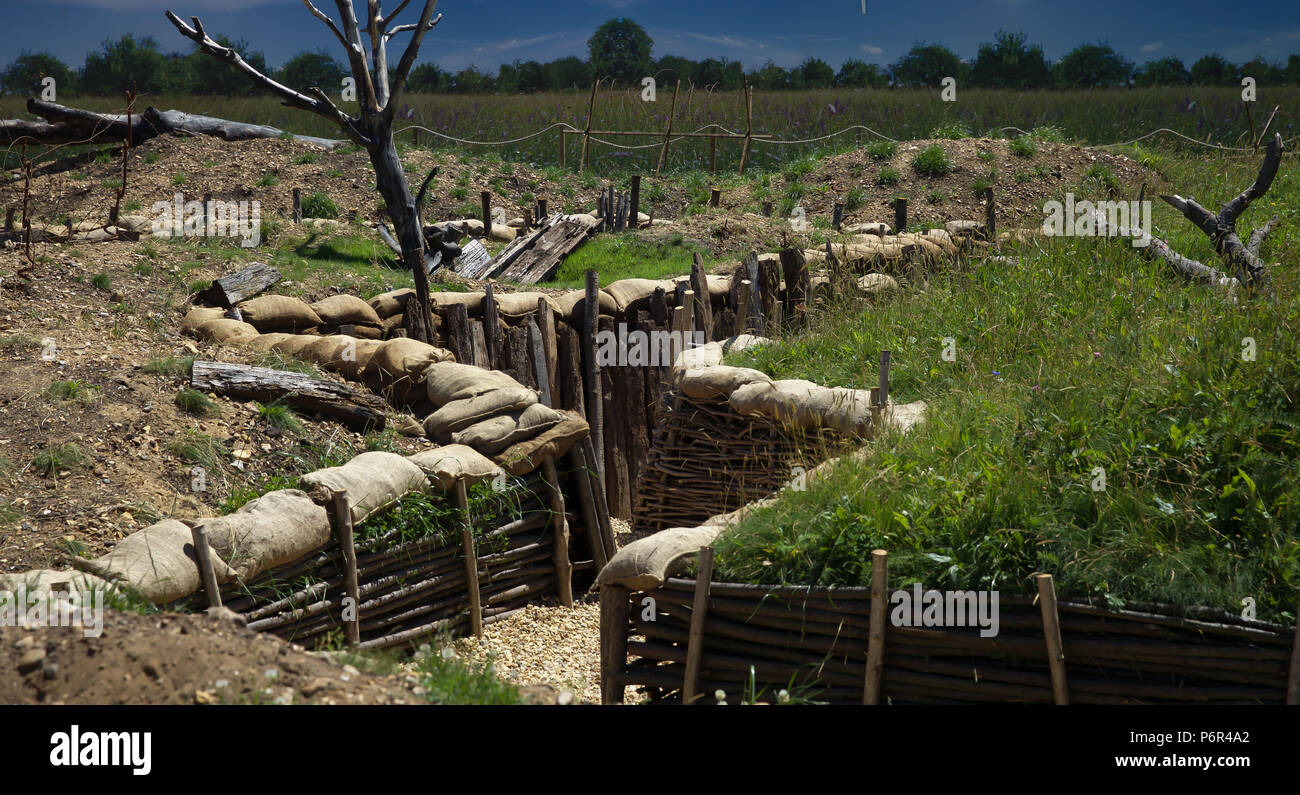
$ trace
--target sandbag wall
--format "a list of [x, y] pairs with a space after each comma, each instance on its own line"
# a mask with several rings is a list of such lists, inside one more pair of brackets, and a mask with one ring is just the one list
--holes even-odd
[[[1226, 615], [1209, 622], [1160, 612], [1110, 611], [1084, 604], [1058, 603], [1070, 704], [1159, 704], [1164, 703], [1281, 704], [1285, 701], [1294, 630]], [[701, 640], [698, 689], [704, 703], [713, 703], [715, 691], [722, 690], [731, 704], [745, 699], [752, 665], [758, 700], [774, 702], [782, 689], [798, 700], [836, 704], [862, 704], [869, 630], [870, 589], [756, 585], [714, 582], [710, 584]], [[977, 627], [930, 628], [885, 626], [881, 704], [1053, 703], [1053, 692], [1040, 611], [1033, 598], [1003, 596], [1000, 601], [1000, 634], [982, 638]], [[652, 702], [681, 702], [696, 581], [671, 577], [658, 587], [640, 591], [608, 585], [602, 591], [602, 687], [605, 703], [621, 703], [624, 686], [640, 687]], [[653, 620], [646, 620], [646, 598], [654, 600]]]

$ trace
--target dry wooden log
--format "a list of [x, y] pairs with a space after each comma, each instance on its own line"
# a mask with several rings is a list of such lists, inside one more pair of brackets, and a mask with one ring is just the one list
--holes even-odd
[[602, 704], [613, 704], [624, 703], [624, 689], [619, 676], [625, 670], [628, 650], [629, 591], [619, 586], [603, 586], [600, 592], [600, 659]]
[[264, 291], [280, 281], [281, 275], [277, 269], [263, 263], [253, 263], [248, 266], [232, 274], [217, 279], [208, 288], [197, 295], [195, 300], [212, 305], [229, 308]]
[[456, 357], [456, 361], [464, 363], [473, 363], [473, 343], [470, 335], [468, 313], [466, 306], [461, 303], [451, 303], [442, 312], [446, 330], [448, 347]]
[[364, 430], [383, 430], [388, 403], [379, 396], [354, 390], [346, 385], [292, 372], [213, 361], [194, 361], [190, 386], [202, 391], [261, 401], [280, 401], [305, 411], [339, 418], [351, 426]]
[[499, 315], [492, 282], [488, 281], [484, 286], [483, 313], [484, 332], [490, 364], [489, 368], [501, 369], [502, 364], [502, 343], [498, 321]]

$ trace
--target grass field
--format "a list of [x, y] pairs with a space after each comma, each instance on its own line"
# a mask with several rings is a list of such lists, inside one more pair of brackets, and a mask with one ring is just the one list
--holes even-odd
[[[1278, 211], [1284, 219], [1263, 250], [1274, 267], [1272, 295], [1235, 299], [1184, 282], [1166, 266], [1143, 259], [1123, 240], [1060, 238], [1019, 250], [1011, 265], [981, 262], [936, 276], [931, 286], [878, 306], [833, 306], [815, 315], [810, 331], [728, 360], [779, 376], [861, 388], [875, 383], [879, 350], [893, 350], [892, 391], [898, 401], [927, 400], [927, 420], [908, 435], [872, 445], [865, 466], [837, 468], [831, 478], [784, 497], [719, 540], [716, 577], [732, 581], [869, 585], [871, 549], [889, 549], [892, 583], [1030, 593], [1034, 571], [1052, 572], [1064, 597], [1093, 597], [1116, 607], [1130, 601], [1207, 605], [1240, 613], [1244, 597], [1256, 599], [1260, 618], [1293, 621], [1300, 574], [1300, 255], [1294, 245], [1300, 189], [1292, 157], [1287, 159], [1270, 193], [1240, 220], [1242, 235]], [[1253, 180], [1259, 161], [1219, 156], [1206, 159], [1166, 158], [1163, 165], [1172, 183], [1214, 208]], [[1154, 221], [1179, 251], [1218, 264], [1207, 238], [1162, 204]], [[941, 357], [945, 337], [956, 341], [956, 362]], [[1255, 359], [1243, 356], [1252, 340]]]
[[[827, 90], [754, 93], [753, 130], [784, 140], [814, 139], [861, 124], [898, 141], [928, 137], [936, 127], [965, 127], [977, 135], [1004, 134], [1003, 127], [1058, 126], [1069, 140], [1096, 145], [1128, 141], [1164, 126], [1198, 140], [1230, 146], [1241, 145], [1250, 127], [1238, 88], [1189, 87], [1177, 89], [1125, 89], [1023, 92], [987, 89], [959, 90], [956, 102], [940, 102], [938, 89]], [[476, 141], [503, 141], [521, 137], [562, 122], [580, 130], [586, 123], [587, 94], [535, 94], [518, 96], [410, 95], [397, 126], [418, 125], [458, 138]], [[234, 98], [182, 95], [141, 97], [137, 108], [151, 105], [276, 126], [297, 133], [337, 137], [337, 130], [318, 116], [287, 108], [270, 97]], [[592, 124], [595, 129], [664, 130], [672, 92], [660, 90], [657, 103], [641, 102], [638, 90], [600, 92]], [[687, 132], [713, 123], [743, 134], [746, 123], [741, 92], [683, 91], [678, 100], [674, 129]], [[1251, 111], [1257, 130], [1275, 105], [1282, 106], [1270, 129], [1289, 139], [1300, 134], [1300, 87], [1262, 87]], [[601, 173], [654, 170], [659, 154], [659, 141], [624, 138], [619, 142], [643, 148], [618, 151], [597, 142], [592, 145], [591, 166]], [[756, 166], [774, 166], [813, 151], [872, 141], [875, 137], [865, 131], [800, 145], [755, 144], [750, 163]], [[497, 147], [469, 146], [471, 153], [495, 152], [505, 158], [544, 165], [559, 162], [559, 132], [553, 130], [526, 141]], [[683, 140], [672, 143], [665, 166], [671, 170], [698, 168], [708, 164], [708, 142]], [[61, 102], [107, 112], [123, 112], [118, 99], [66, 97]], [[722, 142], [717, 151], [718, 168], [725, 171], [738, 167], [740, 144]], [[0, 97], [0, 118], [27, 117], [22, 97]], [[580, 136], [569, 136], [567, 164], [575, 168], [581, 147]]]

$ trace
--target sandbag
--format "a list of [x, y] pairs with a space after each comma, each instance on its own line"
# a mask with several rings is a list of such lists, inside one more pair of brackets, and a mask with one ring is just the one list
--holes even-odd
[[452, 433], [489, 418], [506, 412], [522, 410], [536, 403], [539, 398], [534, 390], [521, 386], [498, 388], [477, 396], [451, 401], [426, 418], [423, 426], [426, 435], [435, 441], [444, 444], [449, 441]]
[[694, 399], [727, 399], [736, 389], [751, 383], [771, 383], [771, 378], [759, 370], [720, 365], [684, 371], [678, 377], [678, 387], [685, 396]]
[[317, 470], [302, 477], [302, 482], [317, 502], [325, 503], [333, 492], [347, 490], [353, 523], [358, 525], [371, 515], [388, 507], [408, 494], [428, 492], [428, 485], [422, 470], [401, 455], [382, 451], [372, 451], [358, 455], [342, 466]]
[[736, 389], [728, 399], [729, 406], [740, 415], [763, 417], [777, 423], [808, 429], [831, 428], [844, 433], [863, 433], [869, 428], [871, 420], [870, 390], [856, 390], [839, 387], [826, 388], [809, 381], [791, 379], [767, 383], [757, 382]]
[[430, 302], [433, 313], [437, 315], [440, 309], [456, 304], [464, 304], [468, 314], [472, 316], [480, 314], [482, 310], [482, 304], [484, 296], [484, 292], [438, 292], [430, 294]]
[[555, 301], [543, 293], [537, 292], [521, 292], [517, 293], [500, 293], [494, 295], [500, 316], [517, 317], [536, 312], [539, 299], [545, 299], [553, 311], [558, 312], [559, 308]]
[[305, 348], [322, 338], [311, 335], [299, 334], [297, 335], [288, 335], [284, 338], [272, 344], [271, 349], [286, 356], [296, 357]]
[[412, 387], [421, 380], [426, 369], [431, 365], [453, 359], [451, 352], [411, 338], [397, 338], [380, 342], [373, 355], [365, 372], [378, 377], [388, 384], [395, 387]]
[[643, 591], [659, 587], [672, 575], [681, 571], [688, 559], [703, 547], [712, 544], [725, 528], [723, 524], [706, 524], [690, 528], [670, 528], [632, 542], [618, 550], [597, 576], [594, 587], [617, 585], [633, 591]]
[[404, 312], [407, 301], [416, 294], [414, 288], [401, 288], [374, 296], [367, 302], [380, 319], [386, 319]]
[[204, 519], [199, 522], [207, 531], [210, 546], [240, 578], [247, 579], [269, 569], [297, 560], [327, 543], [330, 538], [330, 522], [325, 509], [317, 505], [300, 489], [286, 489], [270, 492], [253, 500], [227, 516]]
[[347, 324], [366, 324], [378, 327], [382, 320], [374, 309], [366, 302], [356, 296], [341, 294], [322, 299], [310, 305], [313, 312], [326, 324], [336, 326]]
[[887, 224], [879, 222], [872, 222], [870, 223], [857, 223], [844, 226], [841, 231], [848, 234], [868, 234], [881, 237], [889, 233], [889, 228]]
[[262, 330], [296, 331], [320, 325], [322, 319], [303, 301], [295, 297], [279, 295], [265, 295], [237, 304], [245, 321]]
[[388, 339], [393, 337], [393, 332], [397, 329], [404, 328], [404, 313], [398, 313], [383, 320], [381, 330], [383, 339]]
[[586, 437], [589, 432], [589, 426], [586, 420], [574, 412], [562, 411], [563, 418], [553, 426], [531, 438], [514, 444], [495, 456], [494, 460], [504, 468], [510, 475], [519, 476], [533, 471], [546, 459], [557, 459], [569, 451], [573, 444]]
[[384, 330], [382, 325], [360, 324], [347, 324], [347, 328], [351, 328], [351, 335], [361, 339], [379, 341], [384, 337]]
[[388, 426], [400, 435], [408, 437], [420, 437], [425, 435], [424, 429], [421, 423], [412, 416], [407, 414], [400, 414], [389, 418]]
[[612, 299], [618, 312], [624, 314], [630, 313], [633, 318], [636, 311], [649, 309], [648, 308], [656, 288], [663, 288], [668, 296], [672, 295], [675, 289], [675, 282], [668, 280], [657, 280], [638, 278], [629, 278], [613, 282], [604, 289]]
[[464, 480], [469, 485], [490, 477], [494, 477], [502, 470], [495, 463], [472, 448], [464, 445], [447, 445], [422, 451], [407, 457], [407, 460], [419, 467], [427, 477], [433, 479], [435, 486], [443, 491], [451, 490], [458, 480]]
[[340, 373], [346, 378], [359, 380], [383, 342], [376, 340], [357, 339], [346, 335], [333, 335], [322, 337], [312, 338], [312, 342], [300, 350], [298, 357], [316, 363], [326, 368]]
[[877, 295], [898, 292], [900, 287], [897, 281], [889, 275], [878, 273], [869, 273], [858, 278], [857, 285], [859, 290], [872, 295]]
[[[580, 324], [585, 316], [585, 290], [573, 290], [553, 299], [556, 311], [562, 319], [574, 324]], [[598, 314], [614, 316], [619, 310], [616, 301], [606, 290], [599, 290], [597, 294], [598, 298]]]
[[273, 350], [276, 345], [282, 343], [296, 335], [284, 333], [264, 333], [247, 341], [246, 345], [250, 348], [257, 351], [268, 351]]
[[485, 369], [472, 365], [453, 362], [441, 362], [432, 365], [425, 370], [423, 375], [429, 400], [434, 406], [440, 408], [453, 401], [472, 397], [483, 394], [495, 389], [517, 387], [522, 386], [505, 372]]
[[509, 412], [484, 420], [451, 435], [452, 443], [468, 445], [485, 454], [497, 453], [523, 440], [531, 438], [555, 426], [566, 417], [563, 413], [539, 403], [519, 411]]
[[206, 322], [224, 317], [224, 311], [218, 308], [194, 307], [188, 311], [182, 321], [181, 328], [183, 332], [196, 335], [200, 327]]
[[[20, 589], [24, 589], [29, 596], [33, 594], [47, 594], [52, 591], [60, 591], [78, 594], [77, 606], [86, 606], [87, 598], [96, 593], [104, 594], [104, 599], [120, 590], [113, 583], [90, 572], [73, 570], [35, 569], [22, 572], [8, 573], [0, 573], [0, 605], [8, 604], [12, 605], [13, 601]], [[78, 559], [74, 558], [74, 566]]]
[[[74, 559], [74, 564], [80, 569], [117, 584], [156, 604], [166, 604], [194, 593], [202, 586], [190, 526], [173, 519], [167, 519], [130, 535], [118, 543], [112, 551], [94, 560]], [[229, 582], [236, 575], [222, 559], [213, 559], [213, 566], [219, 583]]]
[[211, 340], [223, 344], [232, 343], [258, 336], [258, 330], [251, 324], [223, 317], [207, 321], [198, 327], [197, 334], [201, 338]]

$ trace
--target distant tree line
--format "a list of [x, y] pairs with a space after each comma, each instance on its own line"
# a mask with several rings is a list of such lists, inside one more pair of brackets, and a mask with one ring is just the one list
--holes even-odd
[[[856, 59], [845, 61], [838, 70], [815, 56], [789, 69], [771, 63], [746, 71], [740, 62], [718, 57], [697, 61], [677, 56], [651, 57], [653, 42], [639, 24], [627, 19], [611, 19], [600, 26], [588, 42], [588, 59], [571, 56], [543, 63], [533, 60], [501, 64], [494, 74], [472, 66], [454, 72], [426, 62], [410, 73], [408, 90], [415, 93], [498, 94], [577, 91], [587, 88], [597, 73], [614, 85], [638, 86], [644, 76], [653, 76], [661, 87], [679, 80], [694, 87], [736, 90], [748, 84], [763, 90], [841, 88], [938, 87], [945, 76], [955, 78], [959, 86], [1020, 89], [1099, 88], [1132, 86], [1239, 85], [1242, 76], [1254, 77], [1259, 85], [1300, 84], [1300, 55], [1292, 54], [1284, 66], [1257, 58], [1237, 65], [1216, 54], [1205, 55], [1188, 67], [1174, 56], [1135, 65], [1104, 43], [1080, 45], [1053, 63], [1022, 33], [998, 32], [992, 41], [980, 45], [974, 61], [965, 61], [944, 45], [918, 42], [900, 59], [886, 67]], [[42, 76], [55, 77], [60, 94], [120, 95], [134, 84], [141, 94], [247, 95], [255, 91], [247, 79], [233, 69], [196, 51], [189, 54], [163, 53], [153, 39], [126, 35], [87, 55], [83, 66], [77, 70], [46, 52], [24, 52], [0, 73], [0, 91], [7, 94], [40, 95]], [[316, 85], [336, 94], [349, 70], [325, 51], [299, 52], [272, 73], [277, 80], [300, 91]], [[268, 71], [264, 55], [249, 51], [247, 42], [218, 37], [222, 44], [234, 48], [261, 71]]]

